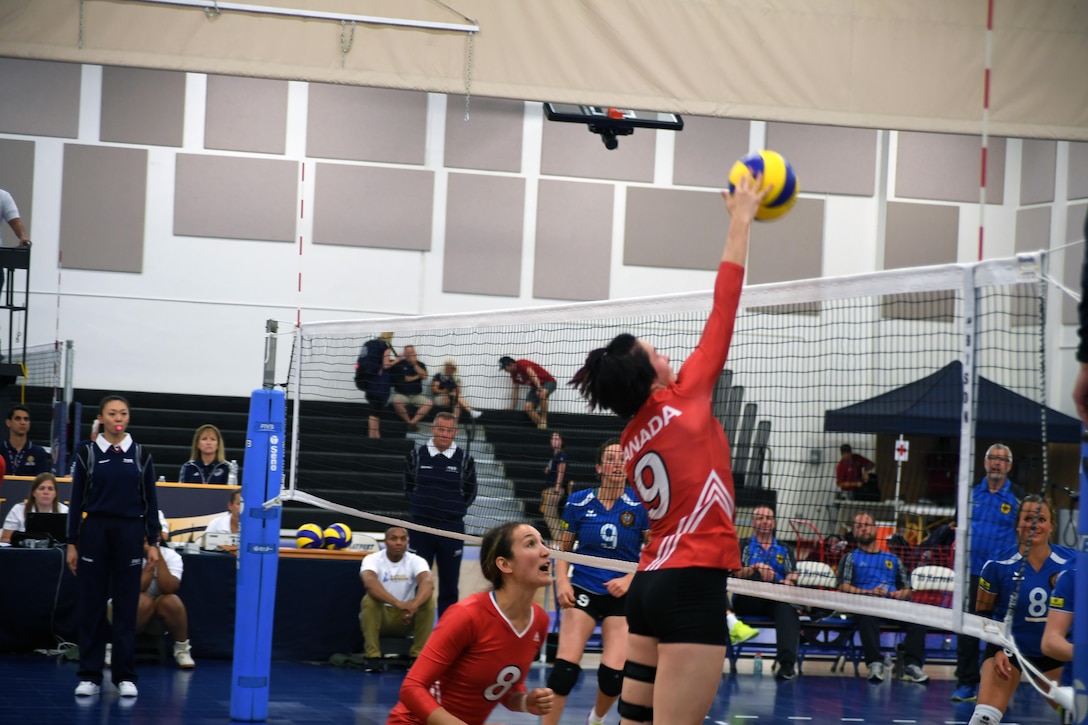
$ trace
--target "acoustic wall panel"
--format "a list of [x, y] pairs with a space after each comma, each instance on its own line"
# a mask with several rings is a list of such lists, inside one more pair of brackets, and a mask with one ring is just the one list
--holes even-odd
[[1046, 206], [1017, 210], [1016, 221], [1014, 251], [1018, 253], [1029, 252], [1049, 248], [1051, 208]]
[[[757, 284], [816, 278], [822, 277], [825, 202], [821, 199], [802, 199], [797, 200], [790, 212], [772, 223], [753, 224], [747, 268], [747, 284]], [[724, 246], [724, 232], [718, 235]]]
[[[978, 202], [980, 195], [979, 185], [981, 139], [977, 136], [913, 132], [898, 132], [898, 151], [896, 159], [895, 193], [897, 197], [959, 202]], [[987, 203], [1003, 204], [1005, 155], [1005, 138], [990, 137], [988, 141], [987, 182]]]
[[1069, 149], [1067, 184], [1069, 199], [1083, 199], [1088, 198], [1088, 142], [1070, 142]]
[[309, 89], [307, 132], [307, 156], [322, 158], [412, 164], [422, 164], [424, 160], [427, 105], [427, 94], [423, 92], [311, 83]]
[[1057, 145], [1055, 141], [1039, 139], [1025, 139], [1022, 144], [1020, 197], [1018, 202], [1022, 205], [1053, 202], [1055, 193], [1055, 177]]
[[260, 153], [283, 154], [286, 146], [286, 122], [288, 85], [286, 81], [213, 75], [207, 75], [204, 148]]
[[178, 154], [176, 158], [174, 210], [174, 234], [181, 236], [191, 236], [288, 242], [296, 242], [296, 222], [299, 216], [298, 185], [298, 165], [295, 161], [210, 155]]
[[[1074, 244], [1085, 239], [1088, 221], [1088, 204], [1077, 204], [1068, 206], [1065, 243], [1074, 245], [1066, 248], [1062, 279], [1065, 286], [1070, 289], [1076, 290], [1080, 289], [1080, 280], [1085, 251], [1085, 243]], [[1062, 323], [1067, 324], [1079, 324], [1079, 318], [1076, 301], [1067, 295], [1063, 295], [1062, 310]]]
[[102, 141], [123, 143], [181, 147], [183, 139], [183, 130], [186, 76], [182, 72], [106, 66], [102, 74], [101, 114], [100, 137]]
[[766, 148], [779, 152], [791, 163], [798, 177], [801, 192], [825, 193], [871, 197], [875, 192], [877, 171], [877, 146], [878, 134], [877, 130], [784, 123], [767, 123]]
[[544, 120], [541, 159], [541, 173], [545, 175], [567, 176], [625, 181], [649, 182], [653, 180], [657, 130], [651, 129], [636, 129], [632, 135], [619, 137], [618, 149], [606, 150], [599, 135], [590, 132], [586, 124], [578, 123], [556, 122]]
[[508, 296], [519, 296], [520, 286], [525, 200], [525, 179], [511, 177], [450, 173], [448, 181], [446, 231], [442, 288], [444, 292]]
[[610, 184], [575, 182], [544, 179], [539, 184], [534, 265], [533, 297], [577, 301], [600, 300], [609, 298], [614, 186]]
[[748, 152], [750, 123], [746, 120], [727, 119], [692, 116], [683, 116], [684, 129], [675, 135], [673, 177], [673, 184], [681, 185], [701, 186], [722, 189], [727, 186], [729, 171], [735, 161]]
[[524, 102], [504, 99], [472, 97], [470, 118], [465, 120], [465, 103], [462, 95], [449, 95], [447, 99], [445, 145], [445, 167], [450, 168], [460, 168], [496, 171], [517, 172], [521, 171], [521, 163], [524, 129]]
[[381, 167], [370, 167], [329, 163], [320, 163], [316, 165], [313, 240], [315, 244], [323, 244], [428, 251], [431, 247], [432, 216], [434, 199], [434, 172], [424, 170]]
[[707, 270], [717, 270], [729, 217], [723, 201], [718, 192], [638, 187], [630, 187], [627, 191], [625, 231], [624, 264], [629, 265]]
[[60, 244], [64, 268], [136, 273], [142, 272], [148, 152], [143, 149], [66, 144], [64, 149], [60, 231]]
[[0, 58], [0, 132], [5, 133], [71, 138], [78, 137], [82, 66], [78, 64], [4, 58]]

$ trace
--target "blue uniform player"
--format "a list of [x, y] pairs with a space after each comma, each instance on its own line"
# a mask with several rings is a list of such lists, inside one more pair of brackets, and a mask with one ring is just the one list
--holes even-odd
[[[578, 681], [581, 659], [588, 639], [597, 625], [601, 625], [603, 648], [598, 674], [598, 694], [588, 722], [598, 724], [621, 692], [622, 670], [626, 657], [627, 624], [625, 604], [627, 589], [634, 574], [577, 565], [572, 573], [568, 561], [556, 560], [556, 596], [562, 609], [557, 657], [548, 682], [555, 695], [555, 706], [543, 719], [545, 725], [558, 723], [570, 692]], [[563, 512], [564, 530], [560, 539], [560, 548], [564, 551], [576, 550], [580, 554], [637, 563], [650, 524], [646, 512], [636, 493], [627, 487], [623, 454], [618, 440], [613, 439], [600, 446], [596, 469], [601, 481], [599, 487], [576, 492], [569, 497]]]
[[1073, 644], [1069, 637], [1075, 609], [1075, 591], [1076, 569], [1071, 567], [1062, 572], [1056, 580], [1052, 591], [1046, 625], [1041, 644], [1043, 654], [1059, 661], [1066, 662], [1073, 660]]
[[995, 725], [999, 723], [1020, 680], [1023, 668], [1017, 657], [1022, 656], [1051, 680], [1058, 680], [1063, 663], [1042, 653], [1041, 644], [1054, 583], [1060, 573], [1074, 561], [1075, 552], [1067, 547], [1053, 546], [1049, 543], [1054, 519], [1050, 504], [1037, 495], [1028, 495], [1019, 507], [1016, 520], [1019, 548], [1008, 551], [1003, 557], [985, 563], [980, 576], [977, 597], [977, 611], [980, 616], [988, 616], [1002, 622], [1008, 613], [1013, 592], [1017, 592], [1017, 600], [1012, 613], [1012, 636], [1019, 654], [988, 643], [984, 655], [977, 703], [969, 725]]

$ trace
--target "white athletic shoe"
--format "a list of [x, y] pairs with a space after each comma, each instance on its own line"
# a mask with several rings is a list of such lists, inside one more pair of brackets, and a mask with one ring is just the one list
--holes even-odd
[[91, 681], [81, 681], [75, 689], [74, 694], [78, 697], [89, 697], [98, 695], [100, 692], [100, 686]]
[[885, 678], [885, 667], [883, 663], [877, 662], [867, 664], [869, 669], [868, 680], [871, 682], [883, 682]]
[[195, 667], [195, 662], [191, 655], [191, 647], [188, 639], [183, 642], [174, 642], [173, 655], [179, 667], [186, 669], [191, 669]]
[[134, 698], [138, 696], [138, 690], [135, 683], [131, 681], [122, 681], [117, 686], [120, 697], [125, 697]]

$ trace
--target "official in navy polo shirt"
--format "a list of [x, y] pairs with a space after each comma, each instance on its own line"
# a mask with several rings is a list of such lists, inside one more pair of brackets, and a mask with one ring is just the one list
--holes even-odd
[[0, 452], [5, 460], [7, 475], [29, 476], [33, 477], [41, 473], [52, 472], [53, 461], [50, 454], [41, 446], [30, 441], [28, 435], [31, 422], [29, 409], [22, 405], [16, 405], [9, 410], [6, 420], [10, 436], [0, 444]]

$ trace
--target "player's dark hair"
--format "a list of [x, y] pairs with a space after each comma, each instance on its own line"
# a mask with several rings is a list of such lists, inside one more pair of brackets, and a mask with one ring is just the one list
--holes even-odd
[[850, 444], [845, 443], [840, 446], [840, 453], [852, 453], [852, 448]]
[[7, 414], [6, 420], [13, 420], [14, 414], [18, 411], [22, 411], [26, 413], [29, 418], [30, 414], [30, 410], [25, 405], [17, 404], [10, 408]]
[[607, 449], [612, 446], [618, 446], [622, 444], [619, 438], [610, 438], [601, 445], [598, 450], [596, 464], [600, 465], [603, 461], [604, 456]]
[[656, 375], [653, 365], [635, 337], [626, 332], [615, 337], [607, 347], [595, 349], [589, 353], [583, 366], [569, 382], [588, 403], [591, 410], [608, 409], [625, 418], [633, 417], [649, 397]]
[[99, 415], [103, 415], [105, 407], [112, 402], [120, 402], [124, 404], [126, 408], [132, 409], [127, 399], [119, 395], [107, 395], [101, 399], [99, 407]]
[[496, 563], [499, 557], [513, 560], [513, 535], [515, 530], [523, 524], [516, 521], [511, 521], [492, 528], [485, 533], [482, 539], [481, 546], [480, 564], [483, 575], [491, 583], [495, 590], [501, 590], [504, 584], [503, 574]]

